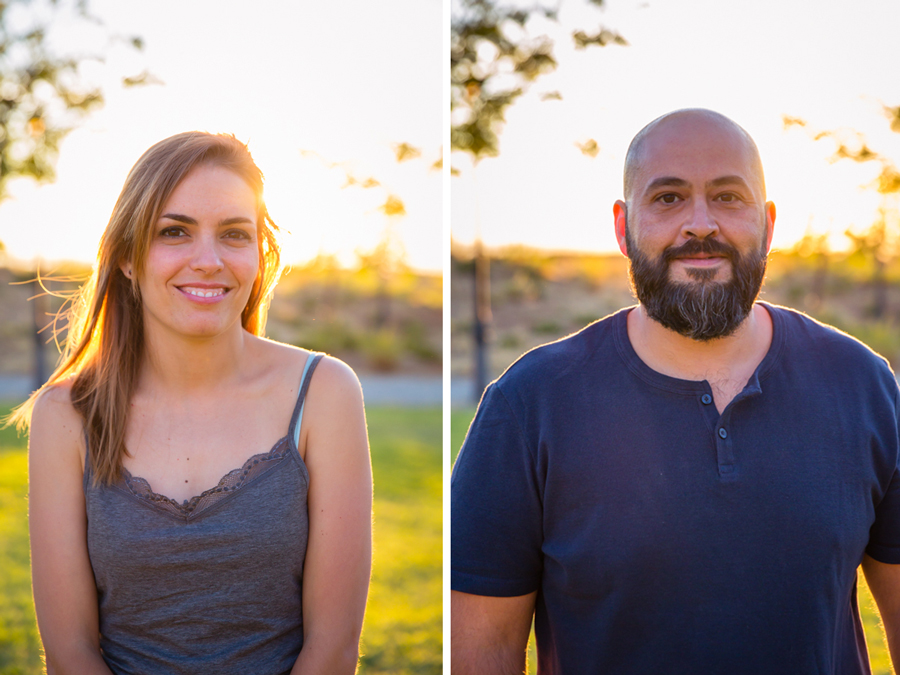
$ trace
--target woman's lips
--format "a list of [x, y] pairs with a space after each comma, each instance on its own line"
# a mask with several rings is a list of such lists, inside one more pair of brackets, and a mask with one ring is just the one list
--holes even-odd
[[221, 300], [229, 292], [229, 288], [222, 286], [215, 286], [184, 285], [175, 287], [191, 300], [203, 303], [215, 302]]

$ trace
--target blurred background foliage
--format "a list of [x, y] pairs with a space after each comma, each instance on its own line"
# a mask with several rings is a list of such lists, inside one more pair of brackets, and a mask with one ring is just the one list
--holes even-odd
[[[522, 353], [537, 345], [563, 337], [608, 314], [635, 303], [629, 286], [626, 259], [620, 255], [595, 255], [575, 253], [559, 253], [520, 247], [510, 247], [491, 251], [491, 285], [492, 321], [489, 333], [491, 349], [491, 376], [496, 377]], [[762, 300], [799, 309], [860, 339], [888, 359], [895, 369], [900, 365], [900, 260], [896, 254], [880, 262], [866, 241], [846, 252], [830, 252], [823, 248], [821, 238], [809, 234], [789, 250], [772, 252], [761, 296]], [[452, 253], [451, 280], [451, 338], [452, 372], [455, 378], [468, 377], [473, 371], [472, 337], [472, 289], [475, 264], [471, 248], [456, 246]]]
[[[451, 149], [468, 153], [475, 161], [499, 154], [499, 136], [507, 110], [539, 76], [553, 71], [557, 66], [552, 39], [528, 26], [532, 18], [557, 21], [561, 3], [505, 4], [491, 0], [457, 0], [451, 3]], [[571, 34], [576, 47], [582, 49], [592, 46], [627, 45], [627, 41], [617, 32], [601, 26], [593, 30], [575, 29]], [[545, 95], [545, 100], [558, 100], [563, 96], [558, 91]], [[586, 0], [590, 5], [603, 6], [603, 0]]]
[[[87, 0], [0, 0], [0, 201], [6, 196], [5, 187], [10, 178], [29, 177], [39, 181], [52, 180], [60, 142], [86, 115], [103, 103], [103, 92], [82, 76], [78, 65], [87, 59], [103, 60], [103, 50], [93, 54], [68, 54], [53, 48], [52, 32], [55, 23], [68, 22], [103, 23], [90, 13]], [[139, 51], [143, 46], [142, 38], [117, 36], [107, 33], [107, 39], [124, 41]], [[123, 85], [130, 86], [145, 83], [150, 76], [145, 74], [123, 78]]]

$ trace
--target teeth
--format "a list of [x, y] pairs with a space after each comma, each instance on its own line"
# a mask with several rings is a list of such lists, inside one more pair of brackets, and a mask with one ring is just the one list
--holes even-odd
[[224, 294], [224, 289], [219, 289], [205, 290], [186, 287], [183, 287], [183, 290], [187, 293], [199, 297], [213, 297], [220, 296]]

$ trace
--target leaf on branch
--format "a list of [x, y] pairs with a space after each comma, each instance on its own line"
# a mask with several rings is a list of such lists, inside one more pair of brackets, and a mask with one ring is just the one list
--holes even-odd
[[885, 106], [884, 111], [890, 121], [890, 127], [893, 132], [900, 133], [900, 106], [892, 107]]
[[407, 143], [403, 142], [401, 143], [397, 143], [392, 146], [395, 154], [396, 160], [399, 163], [419, 157], [421, 155], [421, 151], [417, 148]]
[[877, 191], [882, 194], [891, 194], [900, 193], [900, 172], [891, 164], [884, 164], [881, 172], [877, 180]]
[[864, 143], [860, 146], [859, 150], [850, 150], [844, 143], [840, 143], [833, 156], [835, 160], [842, 159], [850, 159], [857, 162], [866, 162], [878, 159], [879, 155], [873, 151]]
[[787, 115], [782, 115], [783, 129], [786, 130], [793, 126], [797, 126], [804, 127], [807, 125], [807, 122], [801, 118]]
[[529, 12], [520, 10], [521, 11], [511, 11], [503, 18], [513, 22], [523, 27], [527, 21], [529, 17]]
[[380, 182], [373, 177], [369, 177], [360, 184], [362, 188], [367, 189], [380, 186]]
[[398, 197], [394, 195], [388, 195], [386, 202], [377, 208], [388, 216], [402, 216], [406, 214], [405, 206], [402, 200]]
[[164, 81], [157, 76], [147, 70], [145, 70], [136, 75], [123, 78], [122, 81], [123, 86], [127, 88], [139, 86], [156, 85], [165, 85]]
[[529, 51], [519, 50], [516, 61], [515, 72], [519, 73], [528, 81], [532, 81], [541, 75], [553, 71], [558, 64], [552, 54], [552, 44], [546, 41], [542, 42]]
[[583, 143], [575, 142], [575, 146], [580, 150], [582, 154], [591, 158], [595, 158], [598, 154], [600, 149], [595, 139], [589, 139]]
[[28, 122], [28, 133], [33, 138], [37, 138], [43, 136], [46, 130], [46, 126], [42, 117], [37, 113], [36, 115], [31, 117]]
[[592, 45], [603, 47], [609, 44], [615, 44], [627, 47], [629, 43], [618, 33], [602, 27], [594, 33], [590, 34], [582, 30], [576, 30], [572, 34], [576, 49], [582, 50]]
[[540, 95], [540, 100], [543, 101], [558, 100], [560, 101], [564, 99], [559, 91], [552, 91], [550, 92], [546, 92]]

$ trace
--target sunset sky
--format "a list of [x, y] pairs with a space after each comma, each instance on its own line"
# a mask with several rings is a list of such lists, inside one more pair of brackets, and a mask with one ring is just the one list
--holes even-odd
[[[0, 238], [10, 255], [22, 261], [72, 259], [91, 261], [128, 169], [150, 145], [172, 134], [194, 129], [232, 133], [247, 143], [265, 175], [268, 207], [279, 226], [292, 232], [285, 244], [285, 259], [299, 263], [320, 253], [336, 254], [344, 264], [353, 265], [356, 251], [373, 249], [388, 223], [378, 208], [391, 194], [403, 201], [407, 213], [394, 224], [412, 266], [432, 270], [441, 269], [441, 172], [430, 168], [441, 156], [442, 131], [443, 13], [441, 0], [298, 2], [259, 0], [249, 3], [161, 0], [137, 2], [91, 0], [88, 7], [106, 23], [104, 30], [78, 22], [56, 24], [51, 36], [60, 49], [73, 54], [106, 53], [106, 63], [84, 62], [83, 75], [103, 86], [106, 102], [63, 142], [56, 183], [40, 186], [24, 179], [9, 185], [12, 199], [0, 204]], [[145, 40], [146, 49], [139, 53], [120, 44], [104, 49], [108, 34], [139, 35]], [[163, 83], [125, 90], [120, 79], [147, 69]], [[398, 164], [392, 146], [403, 141], [421, 150], [421, 156]], [[348, 174], [360, 179], [375, 178], [379, 187], [342, 189]]]
[[[431, 167], [441, 155], [445, 93], [444, 11], [442, 0], [411, 0], [298, 3], [261, 0], [250, 5], [205, 1], [140, 3], [93, 0], [89, 7], [107, 24], [104, 30], [61, 24], [52, 36], [61, 49], [76, 53], [106, 53], [106, 63], [85, 62], [83, 74], [104, 87], [106, 102], [63, 142], [56, 183], [40, 186], [25, 180], [10, 184], [11, 198], [0, 205], [0, 238], [11, 257], [25, 261], [90, 260], [128, 169], [147, 147], [169, 135], [191, 129], [231, 132], [248, 143], [267, 178], [266, 195], [276, 222], [292, 233], [284, 246], [287, 260], [300, 263], [320, 253], [336, 254], [345, 265], [355, 263], [355, 252], [373, 249], [389, 222], [377, 208], [392, 194], [402, 199], [408, 213], [393, 224], [411, 264], [420, 269], [441, 270], [441, 227], [450, 227], [454, 239], [469, 244], [478, 227], [489, 246], [519, 243], [557, 249], [616, 251], [610, 207], [621, 194], [622, 163], [629, 139], [654, 117], [679, 107], [709, 107], [732, 117], [755, 137], [763, 156], [769, 196], [779, 207], [774, 246], [788, 248], [806, 231], [831, 234], [831, 246], [843, 248], [846, 228], [864, 229], [874, 221], [880, 201], [874, 191], [861, 188], [877, 174], [878, 166], [828, 161], [834, 147], [830, 141], [814, 142], [803, 128], [783, 129], [783, 115], [806, 119], [812, 130], [856, 130], [865, 134], [870, 146], [900, 161], [900, 134], [890, 132], [881, 105], [900, 106], [900, 67], [894, 54], [900, 4], [889, 0], [808, 3], [798, 0], [664, 2], [660, 0], [607, 0], [602, 11], [583, 0], [561, 2], [560, 24], [533, 22], [528, 29], [555, 37], [558, 71], [539, 79], [509, 111], [498, 158], [485, 158], [474, 172], [466, 156], [454, 152], [450, 159], [462, 174], [449, 180], [450, 195], [442, 195], [442, 175]], [[574, 27], [591, 31], [602, 25], [620, 32], [631, 44], [575, 51], [569, 36]], [[142, 53], [117, 45], [103, 49], [107, 34], [140, 35], [147, 45]], [[162, 83], [125, 90], [120, 78], [148, 69]], [[421, 156], [398, 164], [392, 146], [403, 141], [421, 149]], [[594, 138], [601, 149], [595, 158], [583, 155], [575, 144]], [[376, 188], [344, 187], [348, 175], [380, 182]], [[450, 221], [442, 224], [442, 198], [450, 201]], [[558, 91], [563, 99], [541, 102], [542, 94]]]
[[[802, 128], [783, 129], [783, 115], [804, 118], [811, 129], [863, 132], [871, 147], [900, 161], [900, 134], [891, 132], [881, 105], [900, 106], [900, 62], [896, 57], [900, 3], [882, 0], [853, 3], [828, 1], [812, 4], [798, 0], [715, 1], [609, 0], [602, 11], [583, 1], [563, 2], [559, 25], [535, 22], [528, 25], [533, 34], [545, 32], [556, 38], [557, 71], [541, 78], [510, 109], [500, 141], [501, 156], [482, 160], [474, 173], [467, 156], [453, 152], [452, 162], [462, 173], [451, 181], [452, 236], [459, 242], [472, 242], [478, 225], [488, 246], [519, 243], [556, 249], [618, 251], [613, 234], [612, 203], [621, 196], [622, 167], [628, 142], [641, 127], [663, 113], [683, 107], [708, 107], [728, 115], [750, 132], [761, 149], [769, 197], [778, 207], [774, 246], [788, 248], [807, 231], [831, 234], [830, 243], [835, 250], [847, 246], [846, 228], [865, 229], [874, 221], [880, 201], [875, 191], [860, 188], [878, 174], [877, 164], [828, 163], [835, 145], [827, 140], [816, 142]], [[602, 25], [620, 32], [631, 45], [574, 50], [570, 35], [574, 27], [592, 31]], [[594, 138], [601, 148], [595, 159], [583, 155], [575, 144]], [[558, 90], [563, 100], [540, 101], [541, 94]]]

